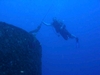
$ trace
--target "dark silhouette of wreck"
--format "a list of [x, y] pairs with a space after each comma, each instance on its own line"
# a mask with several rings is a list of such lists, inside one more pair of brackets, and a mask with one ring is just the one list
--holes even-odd
[[40, 44], [38, 40], [31, 34], [22, 29], [17, 27], [13, 25], [8, 24], [3, 22], [0, 22], [0, 75], [42, 75], [41, 72], [41, 63], [42, 49]]

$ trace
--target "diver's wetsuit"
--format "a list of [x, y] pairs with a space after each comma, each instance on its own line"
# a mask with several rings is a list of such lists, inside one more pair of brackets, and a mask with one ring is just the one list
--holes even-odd
[[65, 29], [61, 29], [59, 32], [62, 37], [66, 40], [68, 40], [69, 37], [71, 37], [71, 34]]
[[62, 23], [57, 21], [56, 19], [55, 21], [53, 21], [52, 25], [55, 29], [58, 34], [59, 32], [61, 36], [66, 40], [69, 38], [71, 38], [72, 35], [66, 30], [66, 26]]
[[56, 32], [60, 34], [65, 40], [68, 40], [68, 38], [75, 38], [77, 43], [78, 43], [78, 38], [75, 36], [69, 33], [67, 29], [66, 30], [66, 25], [63, 24], [63, 23], [56, 20], [53, 20], [52, 24], [51, 25], [55, 28]]

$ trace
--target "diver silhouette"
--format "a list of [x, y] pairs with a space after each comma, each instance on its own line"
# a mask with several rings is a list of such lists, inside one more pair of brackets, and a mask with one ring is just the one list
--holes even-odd
[[75, 36], [70, 33], [69, 32], [66, 28], [66, 25], [62, 22], [59, 21], [55, 18], [53, 18], [53, 22], [50, 24], [46, 24], [48, 23], [43, 22], [43, 24], [49, 26], [53, 26], [57, 33], [58, 33], [66, 40], [68, 40], [70, 37], [71, 39], [75, 38], [77, 43], [79, 42], [79, 41], [78, 37]]

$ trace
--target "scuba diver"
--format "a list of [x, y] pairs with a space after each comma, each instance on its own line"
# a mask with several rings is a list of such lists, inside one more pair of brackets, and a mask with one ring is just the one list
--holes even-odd
[[79, 41], [78, 37], [75, 36], [68, 32], [67, 28], [66, 30], [66, 25], [63, 23], [59, 21], [55, 18], [53, 18], [53, 22], [50, 24], [46, 24], [48, 23], [43, 22], [43, 24], [49, 26], [53, 26], [57, 33], [58, 33], [66, 40], [68, 40], [70, 37], [71, 39], [75, 38], [77, 43], [79, 42]]

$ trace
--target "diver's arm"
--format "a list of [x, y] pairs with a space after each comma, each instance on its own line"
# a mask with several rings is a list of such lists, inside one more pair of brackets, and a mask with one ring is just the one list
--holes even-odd
[[42, 22], [44, 25], [50, 26], [52, 25], [44, 22]]

